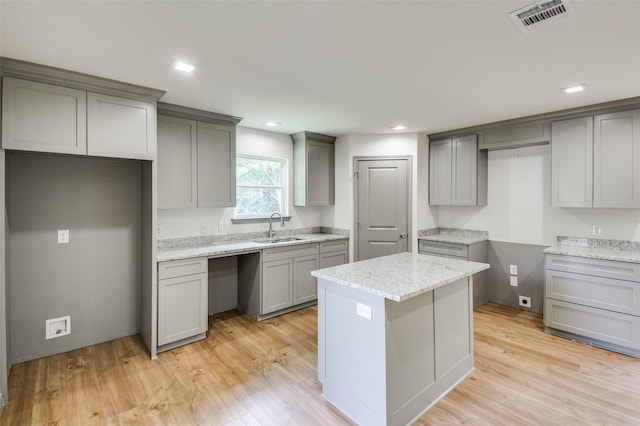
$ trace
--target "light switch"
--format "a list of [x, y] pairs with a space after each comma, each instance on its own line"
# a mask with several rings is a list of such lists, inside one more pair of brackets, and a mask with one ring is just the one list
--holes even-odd
[[518, 285], [518, 277], [516, 276], [510, 276], [510, 286], [515, 287], [519, 286]]
[[69, 243], [69, 238], [70, 238], [69, 234], [69, 230], [58, 230], [58, 243], [61, 244]]
[[511, 264], [510, 267], [510, 275], [518, 275], [518, 269], [517, 265]]

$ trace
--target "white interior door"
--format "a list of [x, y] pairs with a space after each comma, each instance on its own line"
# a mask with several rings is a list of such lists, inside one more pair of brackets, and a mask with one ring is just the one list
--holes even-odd
[[356, 159], [356, 239], [357, 243], [355, 255], [357, 261], [408, 251], [408, 238], [410, 187], [409, 159]]

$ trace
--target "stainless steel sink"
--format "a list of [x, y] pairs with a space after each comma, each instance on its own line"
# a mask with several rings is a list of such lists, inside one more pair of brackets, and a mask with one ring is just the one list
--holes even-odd
[[263, 244], [268, 244], [281, 243], [298, 241], [302, 240], [302, 238], [292, 237], [283, 237], [279, 238], [267, 238], [253, 241], [256, 243]]

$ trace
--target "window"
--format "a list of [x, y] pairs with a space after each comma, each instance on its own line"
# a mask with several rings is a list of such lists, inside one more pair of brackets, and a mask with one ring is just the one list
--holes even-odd
[[287, 161], [283, 159], [258, 157], [239, 155], [236, 158], [236, 205], [234, 213], [234, 218], [251, 218], [268, 217], [272, 212], [277, 212], [283, 215], [287, 213], [285, 208], [286, 204], [287, 185], [286, 168]]

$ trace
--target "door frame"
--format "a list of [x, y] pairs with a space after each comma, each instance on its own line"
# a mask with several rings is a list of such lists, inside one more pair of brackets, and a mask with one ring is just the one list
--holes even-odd
[[359, 261], [358, 245], [359, 237], [358, 220], [359, 214], [358, 207], [359, 203], [358, 182], [360, 177], [356, 175], [359, 171], [358, 165], [360, 161], [382, 161], [403, 160], [407, 161], [407, 211], [407, 252], [412, 252], [412, 206], [413, 184], [413, 155], [408, 155], [404, 156], [353, 156], [353, 193], [354, 215], [353, 219], [354, 239], [354, 261]]

